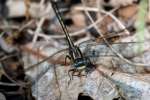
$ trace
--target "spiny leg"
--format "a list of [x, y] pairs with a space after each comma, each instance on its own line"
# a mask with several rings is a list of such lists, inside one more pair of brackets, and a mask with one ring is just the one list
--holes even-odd
[[[70, 78], [69, 83], [68, 81], [69, 85], [72, 79], [73, 80], [74, 75], [75, 76], [79, 77], [84, 76], [86, 75], [81, 75], [80, 71], [76, 69], [70, 69], [68, 73], [68, 74]], [[78, 74], [77, 75], [74, 73], [78, 72]], [[71, 74], [70, 76], [70, 72], [72, 72]]]
[[83, 70], [76, 70], [78, 71], [75, 71], [79, 73], [77, 75], [73, 74], [73, 76], [82, 77], [83, 76], [87, 76], [82, 74]]
[[81, 73], [85, 71], [84, 70], [80, 70], [82, 71], [79, 71], [78, 77], [80, 78], [80, 86], [83, 86], [84, 82], [82, 77], [87, 75], [85, 74]]
[[[70, 79], [68, 83], [68, 87], [70, 83], [73, 78], [73, 74], [76, 72], [76, 69], [71, 69], [68, 71], [68, 75]], [[71, 71], [72, 73], [70, 76]]]
[[[73, 80], [73, 76], [82, 77], [82, 76], [87, 76], [82, 74], [83, 70], [71, 69], [68, 71], [68, 75], [69, 75], [70, 79], [68, 83], [68, 87], [72, 79]], [[78, 74], [75, 74], [76, 72], [78, 72]], [[70, 73], [72, 74], [70, 75]], [[71, 73], [72, 72], [72, 73]]]

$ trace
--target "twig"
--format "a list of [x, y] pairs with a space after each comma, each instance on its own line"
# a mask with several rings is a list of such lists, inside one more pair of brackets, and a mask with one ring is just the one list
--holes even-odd
[[52, 67], [54, 68], [54, 71], [56, 83], [59, 91], [59, 100], [61, 100], [61, 94], [62, 96], [61, 91], [59, 84], [57, 73], [56, 68], [56, 66]]
[[20, 28], [19, 27], [19, 32], [20, 32], [24, 29], [32, 24], [33, 24], [34, 20], [31, 20], [25, 24]]
[[[110, 80], [115, 84], [120, 87], [120, 88], [125, 89], [128, 91], [133, 90], [133, 89], [138, 90], [134, 92], [140, 91], [141, 94], [140, 95], [141, 99], [142, 98], [146, 96], [149, 96], [150, 94], [150, 89], [149, 91], [150, 86], [149, 82], [138, 76], [143, 76], [143, 74], [130, 74], [113, 71], [100, 66], [98, 67], [97, 67], [96, 71], [97, 71], [106, 78]], [[137, 94], [135, 93], [131, 92], [134, 94]], [[131, 88], [128, 88], [129, 87]]]
[[[42, 17], [37, 25], [37, 29], [35, 30], [33, 40], [32, 39], [33, 45], [35, 43], [38, 37], [40, 32], [41, 32], [42, 28], [43, 25], [45, 20], [46, 20], [46, 19], [45, 15], [44, 17]], [[44, 5], [45, 0], [41, 0], [39, 6], [40, 4], [40, 9], [44, 8], [43, 7], [43, 3]]]
[[44, 54], [38, 53], [38, 52], [31, 49], [27, 47], [22, 47], [22, 50], [27, 51], [31, 53], [36, 56], [39, 54], [39, 57], [43, 59], [44, 60], [40, 61], [37, 63], [33, 65], [26, 67], [25, 66], [26, 70], [25, 68], [26, 71], [30, 70], [43, 63], [47, 61], [51, 64], [59, 64], [57, 63], [61, 64], [64, 64], [64, 61], [60, 61], [56, 60], [58, 61], [54, 60], [54, 56], [58, 55], [57, 54], [67, 50], [68, 49], [63, 49], [58, 51], [47, 57], [47, 55], [42, 55]]
[[[119, 53], [109, 43], [104, 37], [103, 34], [101, 34], [101, 32], [100, 32], [99, 28], [95, 25], [94, 28], [97, 30], [98, 33], [100, 33], [99, 35], [101, 36], [106, 44], [112, 50], [112, 52], [114, 52], [118, 57], [129, 64], [134, 66], [141, 66], [141, 67], [145, 67], [146, 66], [148, 67], [150, 66], [149, 64], [143, 64], [143, 63], [135, 63], [128, 60], [128, 59], [125, 58]], [[86, 8], [84, 10], [87, 16], [88, 16], [91, 22], [94, 23], [94, 20], [91, 17], [88, 11], [86, 10]], [[81, 1], [83, 2], [83, 5], [85, 7], [84, 0]], [[98, 6], [99, 6], [99, 3]], [[99, 7], [98, 7], [99, 8]], [[100, 9], [99, 9], [100, 10]]]
[[0, 35], [0, 38], [6, 33], [4, 32], [3, 31]]
[[46, 18], [44, 17], [43, 16], [40, 20], [34, 33], [34, 36], [32, 41], [33, 45], [36, 41], [38, 37], [41, 30], [41, 28]]
[[19, 26], [15, 25], [7, 26], [9, 25], [0, 25], [0, 29], [19, 29]]
[[118, 19], [111, 13], [104, 11], [102, 11], [103, 13], [108, 15], [117, 22], [118, 26], [120, 26], [120, 28], [122, 28], [122, 31], [123, 29], [128, 36], [130, 33], [122, 23], [119, 19]]
[[84, 42], [84, 41], [88, 41], [90, 38], [90, 34], [86, 34], [86, 37], [82, 39], [81, 39], [74, 43], [76, 45], [77, 45]]
[[[127, 35], [131, 34], [130, 33], [122, 23], [121, 21], [114, 16], [111, 12], [107, 12], [103, 10], [100, 10], [100, 12], [105, 14], [109, 16], [114, 20], [117, 22], [118, 26], [120, 26], [121, 29], [124, 30]], [[76, 7], [73, 9], [78, 10], [84, 10], [87, 9], [85, 10], [90, 11], [99, 12], [98, 8], [82, 7]], [[117, 7], [116, 9], [118, 9]]]
[[[82, 34], [86, 34], [84, 32], [88, 31], [89, 29], [93, 27], [99, 23], [105, 19], [103, 18], [105, 18], [109, 15], [104, 15], [104, 17], [102, 18], [97, 19], [95, 22], [84, 28], [76, 32], [70, 33], [69, 32], [70, 36], [76, 36], [80, 34], [81, 35]], [[65, 38], [65, 35], [52, 35], [49, 37], [54, 38]], [[113, 12], [118, 9], [115, 9], [109, 12]]]
[[[59, 45], [60, 44], [49, 36], [45, 34], [41, 33], [38, 33], [38, 36], [43, 38], [47, 41], [45, 42], [53, 41], [53, 43], [57, 48]], [[27, 31], [31, 34], [33, 34], [35, 33], [31, 30], [29, 30]]]
[[[34, 36], [32, 41], [33, 45], [37, 40], [37, 39], [39, 36], [44, 38], [47, 42], [50, 40], [51, 40], [56, 44], [54, 45], [58, 46], [58, 43], [50, 37], [48, 37], [48, 36], [41, 33], [43, 24], [44, 24], [45, 19], [46, 21], [46, 16], [43, 16], [40, 20], [38, 24], [37, 23], [37, 27], [35, 31], [36, 32], [28, 31], [33, 34], [34, 34]], [[45, 0], [41, 0], [40, 4], [40, 8], [43, 9], [44, 8], [44, 4]], [[49, 6], [45, 9], [48, 10], [48, 13], [49, 11], [48, 7], [49, 9]]]

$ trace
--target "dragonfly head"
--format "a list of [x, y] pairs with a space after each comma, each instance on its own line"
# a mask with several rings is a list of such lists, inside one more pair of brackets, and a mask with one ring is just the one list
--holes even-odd
[[80, 70], [84, 70], [86, 67], [86, 61], [82, 58], [78, 58], [74, 60], [74, 64], [73, 65], [76, 69]]
[[91, 63], [91, 61], [87, 58], [79, 58], [75, 59], [73, 66], [77, 69], [80, 70], [84, 70], [88, 73], [93, 71], [94, 68], [95, 70], [95, 65]]

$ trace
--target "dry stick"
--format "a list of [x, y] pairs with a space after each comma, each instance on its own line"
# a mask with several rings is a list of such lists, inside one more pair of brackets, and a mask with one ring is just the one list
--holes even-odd
[[26, 0], [24, 1], [26, 8], [25, 14], [27, 21], [30, 17], [30, 11], [29, 13], [30, 5], [31, 1], [30, 0]]
[[[9, 26], [5, 25], [0, 25], [0, 28], [3, 29], [18, 29], [20, 33], [24, 28], [25, 28], [31, 25], [34, 21], [35, 20], [31, 20], [25, 24], [22, 26], [21, 25], [21, 29], [19, 25], [13, 25]], [[0, 37], [1, 37], [1, 36], [0, 35]]]
[[[116, 55], [129, 64], [135, 66], [139, 66], [144, 67], [145, 66], [149, 67], [150, 65], [149, 64], [137, 63], [132, 62], [129, 60], [125, 58], [119, 53], [110, 45], [106, 39], [104, 39], [107, 45], [109, 45], [110, 48]], [[109, 14], [111, 18], [112, 16], [113, 20], [114, 18], [117, 19], [114, 15], [110, 13], [105, 13], [108, 14]], [[116, 21], [116, 20], [115, 19], [115, 21]], [[117, 22], [118, 24], [118, 21]], [[127, 32], [127, 31], [126, 30], [126, 32]]]
[[[49, 36], [45, 34], [41, 33], [38, 33], [38, 36], [43, 38], [47, 41], [45, 42], [49, 42], [50, 40], [54, 42], [52, 43], [55, 44], [57, 48], [58, 44], [58, 42], [57, 42]], [[28, 32], [30, 34], [34, 34], [34, 32], [33, 31], [29, 29]]]
[[[116, 31], [117, 35], [115, 34], [111, 34], [110, 36], [110, 34], [105, 36], [106, 38], [110, 38], [116, 36], [126, 36], [127, 35], [128, 37], [129, 33], [129, 32], [125, 27], [117, 18], [113, 18], [117, 23], [118, 21], [118, 23], [120, 27], [121, 28], [123, 28], [119, 31], [117, 33]], [[85, 7], [88, 11], [98, 12], [98, 9], [93, 7], [94, 8], [89, 7]], [[73, 8], [76, 10], [82, 11], [85, 10], [84, 7], [76, 6], [78, 7]], [[106, 13], [108, 12], [102, 11], [100, 12], [105, 14], [106, 15], [102, 18], [104, 19], [105, 16], [111, 16], [107, 13], [113, 13], [111, 12]], [[85, 40], [88, 42], [89, 41], [93, 41], [94, 40], [95, 42], [95, 39], [91, 40], [93, 39]], [[122, 34], [123, 31], [124, 33], [125, 31], [126, 35]], [[119, 9], [117, 8], [115, 9], [113, 10], [115, 11], [117, 9]], [[98, 38], [101, 39], [103, 39], [103, 37]], [[97, 4], [99, 4], [98, 2]], [[94, 21], [94, 23], [95, 23], [95, 22]], [[93, 24], [93, 23], [92, 22], [92, 24]], [[118, 33], [119, 33], [119, 34], [118, 35]]]
[[[54, 53], [50, 56], [41, 61], [36, 64], [32, 65], [29, 67], [26, 68], [28, 69], [24, 69], [27, 71], [35, 67], [36, 66], [40, 65], [40, 64], [44, 63], [44, 62], [49, 60], [57, 54], [66, 50], [68, 49], [63, 49], [61, 50], [57, 51], [59, 52]], [[57, 86], [58, 85], [59, 92], [60, 94], [60, 98], [61, 98], [61, 91], [59, 85], [57, 74], [55, 66], [54, 65], [54, 70], [56, 81]], [[48, 71], [50, 67], [49, 67], [46, 72], [43, 73], [46, 73]], [[41, 78], [39, 78], [35, 81], [38, 82], [38, 80]], [[60, 99], [60, 100], [61, 100], [61, 99]]]
[[39, 22], [35, 31], [34, 34], [33, 41], [32, 39], [33, 45], [35, 43], [41, 30], [41, 28], [46, 18], [44, 17], [42, 17]]
[[[40, 20], [38, 24], [37, 23], [37, 28], [34, 33], [34, 36], [32, 41], [33, 45], [37, 40], [39, 34], [42, 29], [42, 27], [44, 23], [44, 22], [46, 19], [46, 17], [44, 15]], [[41, 0], [40, 3], [40, 7], [42, 10], [45, 0]]]
[[98, 12], [98, 9], [94, 7], [86, 7], [78, 6], [73, 8], [75, 9], [73, 10], [79, 10], [83, 11], [85, 7], [87, 9], [85, 10], [96, 12]]
[[[75, 36], [80, 35], [85, 33], [83, 32], [85, 32], [96, 25], [102, 21], [104, 21], [102, 20], [108, 16], [109, 15], [104, 15], [104, 17], [103, 18], [99, 18], [99, 19], [94, 22], [96, 23], [93, 23], [86, 27], [76, 32], [69, 33], [71, 37], [72, 36]], [[55, 39], [60, 38], [65, 38], [65, 35], [52, 35], [49, 37], [53, 38], [57, 38]], [[115, 9], [109, 12], [113, 12], [118, 9]]]
[[59, 84], [57, 73], [55, 65], [54, 65], [53, 69], [54, 67], [54, 71], [56, 83], [58, 87], [60, 96], [59, 95], [59, 100], [61, 100], [61, 94], [62, 96], [61, 91]]
[[4, 32], [3, 31], [0, 35], [0, 38], [6, 33]]
[[0, 29], [17, 29], [21, 28], [17, 25], [13, 25], [9, 26], [5, 25], [0, 25]]
[[103, 13], [110, 16], [115, 22], [116, 20], [116, 22], [120, 27], [120, 29], [121, 27], [123, 31], [124, 30], [127, 35], [130, 35], [130, 33], [122, 23], [119, 19], [118, 19], [111, 13], [107, 12], [103, 10], [104, 11], [100, 11]]
[[[126, 36], [123, 34], [121, 33], [124, 32], [126, 33], [126, 35], [129, 35], [129, 32], [125, 27], [117, 18], [112, 18], [117, 22], [118, 22], [119, 27], [120, 25], [121, 30], [118, 32], [115, 33], [120, 33], [116, 35], [116, 34], [107, 35], [104, 37], [108, 38], [106, 37], [110, 38], [116, 36]], [[98, 9], [97, 8], [83, 7], [77, 6], [79, 7], [76, 7], [73, 9], [81, 11], [86, 10], [83, 8], [85, 8], [89, 11], [99, 12], [98, 11]], [[108, 16], [110, 16], [107, 12], [103, 11], [100, 12], [103, 13]], [[102, 37], [98, 38], [100, 39], [104, 38]], [[117, 8], [113, 10], [119, 9]], [[92, 40], [88, 40], [86, 41], [90, 41]], [[110, 11], [109, 13], [111, 13]], [[93, 40], [95, 40], [94, 38]], [[104, 19], [104, 18], [103, 17], [103, 19]], [[95, 22], [94, 21], [94, 23], [95, 23]]]
[[14, 56], [15, 55], [8, 55], [10, 56], [5, 56], [0, 59], [0, 63], [1, 62], [5, 60]]
[[12, 83], [10, 83], [0, 82], [1, 85], [6, 85], [10, 86], [13, 85], [11, 86], [15, 85], [23, 87], [25, 87], [31, 83], [29, 82], [25, 83], [25, 82], [20, 83], [15, 80], [14, 80], [7, 74], [3, 68], [2, 66], [0, 69], [1, 69], [1, 73], [9, 79]]
[[[52, 41], [54, 46], [59, 47], [59, 43], [55, 40], [51, 38], [51, 37], [47, 35], [42, 33], [38, 33], [38, 36], [43, 38], [47, 41], [46, 42]], [[28, 32], [30, 34], [34, 34], [34, 32], [33, 31], [29, 29]], [[37, 43], [37, 42], [36, 41], [36, 43]]]
[[[91, 11], [104, 13], [104, 14], [109, 16], [112, 17], [113, 21], [114, 19], [120, 27], [121, 29], [125, 31], [128, 36], [130, 33], [126, 28], [121, 22], [121, 21], [114, 16], [112, 16], [111, 12], [107, 12], [103, 10], [99, 11], [98, 8], [93, 8], [87, 7], [83, 6], [85, 7], [76, 7], [73, 9], [78, 10], [85, 10], [86, 8], [87, 11]], [[118, 9], [117, 7], [116, 9]], [[90, 19], [91, 21], [91, 18]]]
[[31, 25], [34, 21], [35, 20], [31, 20], [28, 22], [20, 28], [18, 27], [19, 28], [19, 32], [20, 32], [27, 27]]
[[[53, 64], [54, 63], [55, 64], [56, 62], [53, 62], [53, 60], [52, 60], [55, 55], [64, 51], [68, 50], [68, 48], [65, 49], [63, 49], [55, 53], [54, 53], [48, 57], [44, 56], [44, 55], [40, 54], [40, 58], [43, 58], [43, 60], [36, 64], [32, 65], [28, 67], [25, 67], [26, 69], [25, 70], [28, 71], [32, 69], [38, 65], [44, 63], [45, 61], [49, 61], [49, 63], [52, 63]], [[37, 55], [36, 51], [31, 50], [29, 48], [26, 47], [22, 47], [22, 50], [26, 51], [31, 52], [33, 55]], [[61, 64], [63, 63], [61, 61], [59, 62]], [[5, 59], [5, 58], [3, 58], [1, 60]], [[105, 44], [102, 44], [102, 45], [105, 45]], [[51, 60], [50, 62], [49, 60]], [[58, 63], [58, 62], [57, 63]]]
[[149, 82], [144, 80], [143, 78], [139, 77], [140, 76], [138, 75], [143, 76], [142, 74], [130, 74], [118, 72], [111, 70], [108, 69], [103, 67], [99, 66], [96, 71], [97, 71], [101, 74], [106, 78], [110, 80], [116, 84], [116, 85], [124, 88], [125, 89], [130, 89], [128, 88], [125, 87], [132, 87], [130, 88], [132, 90], [133, 88], [140, 91], [142, 94], [140, 95], [145, 96], [150, 94], [150, 86]]
[[68, 48], [64, 49], [58, 51], [54, 53], [48, 57], [37, 63], [33, 65], [26, 67], [26, 69], [24, 70], [28, 71], [43, 63], [51, 59], [56, 55], [59, 53], [60, 53], [67, 50]]
[[75, 42], [74, 44], [77, 45], [84, 42], [85, 41], [91, 40], [89, 39], [91, 38], [90, 34], [86, 34], [86, 37]]
[[[99, 34], [103, 39], [106, 44], [112, 51], [113, 52], [121, 59], [131, 65], [135, 66], [139, 66], [144, 67], [145, 66], [149, 67], [150, 65], [149, 64], [137, 63], [132, 62], [125, 58], [112, 47], [109, 43], [104, 37], [103, 34]], [[85, 7], [84, 10], [87, 16], [88, 16], [92, 23], [94, 23], [94, 21], [89, 14], [89, 13], [86, 9]], [[100, 33], [101, 33], [98, 27], [95, 25], [94, 28]], [[114, 16], [113, 19], [115, 16], [110, 13], [108, 14], [112, 16], [109, 17]], [[82, 1], [83, 1], [84, 0], [82, 0]], [[84, 4], [84, 3], [83, 2], [83, 4]], [[100, 10], [100, 9], [99, 8], [99, 10]]]
[[[37, 27], [34, 33], [34, 36], [32, 41], [34, 45], [34, 43], [35, 43], [38, 37], [39, 32], [41, 31], [41, 27], [42, 27], [46, 18], [44, 17], [42, 17], [37, 25]], [[40, 5], [41, 10], [42, 9], [43, 3], [45, 0], [41, 0]]]
[[[92, 23], [92, 24], [95, 23], [92, 18], [89, 14], [85, 8], [85, 4], [83, 0], [81, 0], [82, 3], [84, 7], [84, 12], [85, 10], [86, 16], [87, 14], [89, 18]], [[96, 31], [98, 29], [96, 25], [94, 25], [94, 29], [96, 26]], [[100, 33], [99, 30], [98, 32]], [[90, 16], [91, 17], [89, 17], [89, 16]]]
[[[100, 93], [99, 94], [99, 89], [100, 91], [102, 86], [102, 85], [104, 81], [103, 82], [104, 78], [103, 76], [99, 83], [98, 88], [96, 94], [99, 95], [101, 94], [101, 90]], [[99, 73], [100, 75], [102, 74], [100, 73]], [[102, 94], [102, 96], [103, 96], [103, 95]]]
[[[47, 42], [50, 40], [52, 40], [57, 47], [58, 45], [58, 43], [50, 37], [48, 37], [48, 36], [41, 33], [42, 27], [44, 23], [45, 19], [46, 21], [46, 16], [43, 16], [40, 20], [38, 24], [37, 23], [37, 27], [35, 31], [36, 32], [30, 31], [28, 31], [32, 34], [34, 34], [34, 36], [32, 41], [33, 45], [37, 40], [37, 39], [39, 36], [44, 38]], [[45, 0], [41, 0], [40, 5], [41, 10], [42, 9], [44, 4]], [[47, 6], [46, 10], [48, 8]]]
[[42, 8], [44, 4], [45, 0], [41, 0], [39, 6], [40, 4], [40, 8]]
[[18, 86], [18, 84], [12, 83], [10, 83], [0, 82], [0, 85], [5, 86]]
[[[37, 34], [39, 35], [37, 36], [42, 37], [47, 41], [52, 38], [48, 37], [50, 36], [40, 33]], [[28, 31], [30, 34], [34, 34], [34, 32], [33, 31], [29, 29]]]
[[[36, 83], [37, 83], [35, 86], [37, 88], [37, 92], [36, 93], [38, 99], [39, 95], [38, 88], [39, 90], [38, 85], [38, 77], [37, 77], [36, 77], [35, 82]], [[37, 48], [37, 62], [39, 62], [39, 52], [40, 48], [41, 47]], [[36, 76], [39, 76], [38, 75], [39, 73], [39, 67], [37, 67], [36, 72]]]
[[[46, 20], [45, 16], [41, 18], [39, 24], [38, 23], [37, 28], [34, 33], [33, 42], [32, 40], [33, 44], [34, 46], [34, 44], [37, 40], [39, 33], [42, 29], [42, 27], [44, 23], [45, 19]], [[45, 0], [41, 0], [40, 3], [40, 7], [42, 10], [43, 5]], [[37, 84], [37, 99], [38, 97], [38, 83]], [[37, 54], [39, 60], [39, 55], [40, 57], [39, 52], [39, 48], [38, 51], [38, 56]], [[39, 71], [39, 68], [37, 68], [37, 75]], [[36, 82], [38, 82], [38, 78], [37, 80], [36, 78]], [[38, 63], [39, 63], [39, 62], [38, 61]]]

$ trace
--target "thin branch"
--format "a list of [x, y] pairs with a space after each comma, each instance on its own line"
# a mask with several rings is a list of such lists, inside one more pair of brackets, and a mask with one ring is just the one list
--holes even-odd
[[[134, 89], [139, 91], [141, 91], [139, 92], [143, 94], [139, 94], [142, 96], [140, 97], [149, 96], [150, 94], [150, 85], [148, 81], [147, 81], [143, 78], [141, 77], [145, 75], [141, 74], [130, 74], [118, 72], [108, 69], [105, 68], [101, 66], [98, 66], [96, 70], [97, 71], [106, 78], [110, 80], [115, 84], [120, 87], [124, 89], [127, 89], [129, 91], [130, 89], [132, 90]], [[130, 88], [128, 88], [129, 86]]]
[[44, 17], [43, 16], [40, 20], [34, 33], [34, 36], [32, 42], [35, 43], [38, 37], [40, 32], [41, 32], [42, 26], [43, 25], [46, 18]]
[[[52, 38], [50, 37], [52, 36], [49, 36], [43, 33], [38, 33], [38, 37], [42, 37], [45, 41], [46, 39], [46, 42], [48, 42], [52, 41], [55, 46], [58, 47], [60, 46], [58, 42]], [[28, 32], [30, 34], [34, 34], [34, 32], [33, 31], [29, 29]]]
[[[105, 14], [109, 16], [114, 20], [117, 22], [118, 26], [120, 26], [121, 29], [124, 30], [127, 35], [131, 34], [130, 33], [122, 23], [122, 22], [113, 15], [112, 12], [107, 12], [103, 10], [100, 10], [100, 12]], [[84, 7], [76, 7], [73, 9], [78, 10], [84, 10], [87, 9], [85, 10], [90, 11], [99, 12], [98, 8]], [[117, 7], [116, 9], [118, 9]]]
[[[88, 30], [96, 25], [104, 20], [108, 15], [104, 15], [103, 18], [100, 18], [95, 21], [95, 22], [84, 28], [80, 30], [75, 32], [70, 33], [69, 32], [70, 36], [75, 36], [83, 34], [86, 34], [84, 33], [88, 31]], [[65, 35], [52, 35], [49, 37], [53, 38], [57, 38], [55, 39], [60, 38], [65, 38]], [[113, 12], [117, 10], [118, 9], [115, 9], [111, 11], [109, 12]]]
[[[99, 34], [103, 39], [107, 46], [112, 50], [112, 52], [114, 52], [118, 57], [129, 64], [134, 66], [141, 66], [141, 67], [145, 67], [146, 65], [148, 68], [150, 65], [149, 64], [143, 64], [143, 63], [135, 63], [135, 62], [132, 62], [131, 61], [123, 57], [120, 53], [117, 52], [109, 43], [107, 40], [105, 39], [103, 34], [101, 34], [101, 32], [100, 32], [99, 28], [95, 25], [94, 28], [96, 29]], [[84, 3], [84, 0], [82, 0], [83, 6], [85, 7], [84, 10], [86, 15], [88, 16], [91, 22], [94, 23], [94, 20], [91, 18], [91, 16], [90, 16], [89, 12], [87, 11]], [[98, 6], [100, 5], [98, 4]], [[99, 7], [98, 7], [99, 8]], [[100, 9], [99, 9], [100, 10]]]
[[62, 96], [61, 91], [59, 84], [57, 73], [56, 68], [56, 66], [52, 67], [54, 68], [54, 73], [56, 82], [59, 92], [59, 100], [61, 100], [61, 94]]
[[51, 64], [59, 64], [57, 63], [61, 64], [65, 64], [64, 59], [63, 61], [54, 59], [54, 55], [55, 56], [60, 53], [67, 50], [68, 49], [63, 49], [56, 52], [49, 56], [46, 55], [41, 53], [42, 52], [38, 52], [28, 47], [24, 47], [26, 46], [20, 48], [25, 51], [30, 53], [35, 56], [39, 55], [39, 58], [42, 59], [44, 59], [35, 64], [24, 68], [27, 68], [25, 69], [26, 71], [30, 70], [43, 63], [47, 61]]

